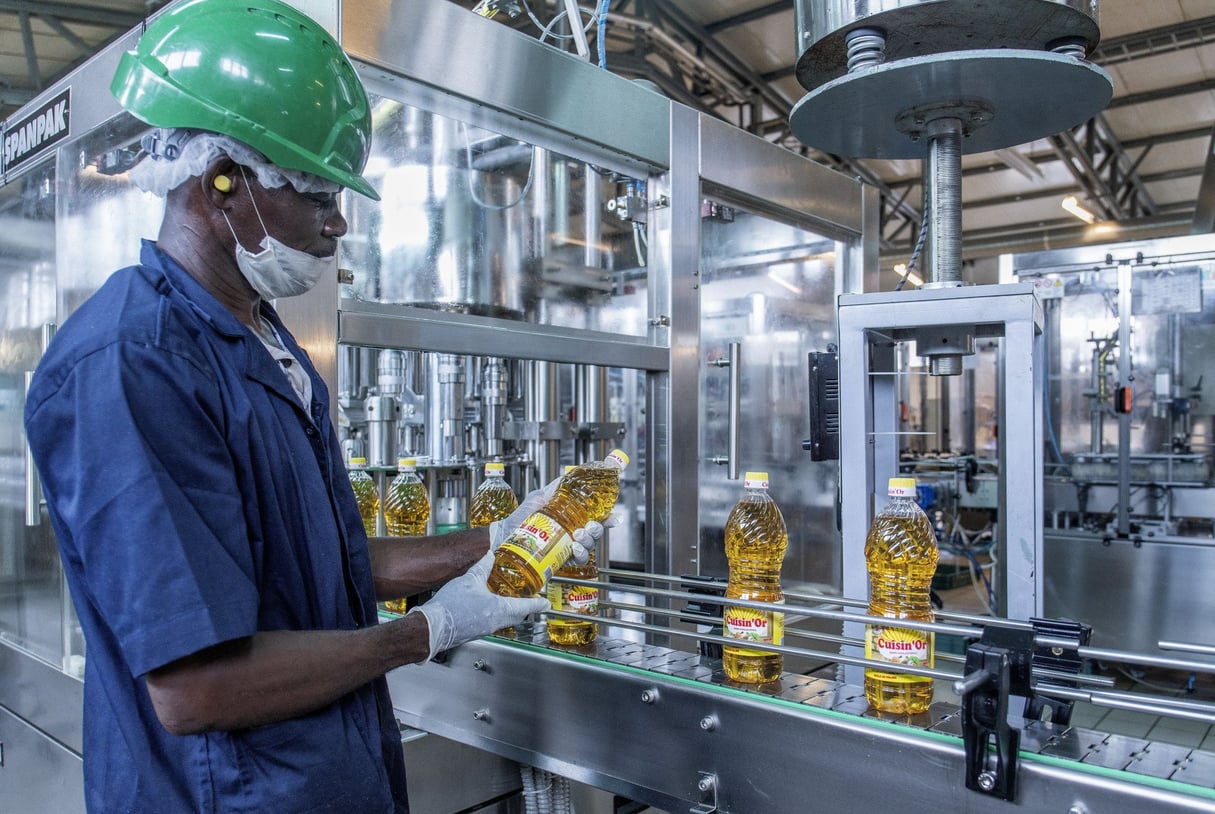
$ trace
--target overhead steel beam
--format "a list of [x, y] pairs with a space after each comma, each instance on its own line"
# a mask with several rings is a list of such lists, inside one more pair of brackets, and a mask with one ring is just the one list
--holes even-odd
[[[1136, 172], [1137, 162], [1131, 161], [1102, 115], [1098, 115], [1075, 131], [1066, 131], [1053, 136], [1049, 139], [1067, 168], [1105, 220], [1119, 220], [1157, 213], [1157, 208]], [[1083, 143], [1075, 136], [1076, 131], [1083, 135]]]
[[61, 21], [57, 18], [46, 14], [40, 14], [39, 16], [43, 23], [52, 29], [60, 36], [79, 50], [86, 53], [90, 53], [95, 50], [95, 46], [91, 45], [78, 36], [73, 32]]
[[1181, 96], [1200, 93], [1215, 90], [1215, 79], [1208, 79], [1195, 82], [1171, 86], [1143, 92], [1116, 97], [1108, 105], [1107, 109], [1116, 108], [1171, 99]]
[[1172, 25], [1130, 34], [1115, 38], [1102, 40], [1090, 55], [1090, 60], [1104, 66], [1110, 66], [1146, 57], [1197, 47], [1215, 41], [1215, 15], [1193, 20], [1188, 20]]
[[28, 73], [29, 83], [35, 91], [41, 90], [43, 86], [41, 74], [39, 68], [35, 44], [29, 18], [29, 12], [21, 11], [18, 15], [25, 59]]
[[1195, 208], [1194, 218], [1191, 229], [1192, 234], [1203, 234], [1215, 231], [1215, 131], [1213, 131], [1208, 147]]
[[722, 31], [779, 13], [793, 10], [793, 0], [783, 0], [783, 2], [775, 2], [710, 23], [705, 24], [705, 29], [709, 34], [714, 35]]
[[36, 94], [32, 91], [10, 88], [0, 88], [0, 104], [15, 107], [21, 107], [33, 99]]

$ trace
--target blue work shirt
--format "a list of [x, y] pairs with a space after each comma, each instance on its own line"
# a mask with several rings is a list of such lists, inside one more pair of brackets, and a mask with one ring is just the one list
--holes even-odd
[[221, 642], [274, 630], [349, 630], [377, 623], [367, 541], [328, 414], [328, 391], [307, 357], [267, 303], [261, 309], [312, 379], [313, 401], [306, 412], [279, 366], [251, 332], [170, 257], [145, 240], [140, 265], [119, 270], [64, 324], [38, 367], [27, 396], [25, 424], [87, 646], [83, 748], [86, 803], [90, 812], [216, 812], [384, 814], [407, 812], [403, 754], [383, 677], [302, 718], [248, 729], [180, 736], [167, 733], [155, 715], [142, 675]]

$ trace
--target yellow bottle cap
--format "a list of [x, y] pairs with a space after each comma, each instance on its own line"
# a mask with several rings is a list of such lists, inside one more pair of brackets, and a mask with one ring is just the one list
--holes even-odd
[[615, 449], [611, 452], [610, 452], [605, 460], [609, 462], [615, 462], [619, 468], [623, 470], [628, 465], [630, 460], [628, 455], [622, 450], [618, 449]]
[[398, 458], [398, 468], [404, 470], [409, 470], [416, 469], [416, 459], [412, 458]]
[[350, 465], [355, 466], [366, 466], [366, 457], [351, 457], [349, 460]]
[[499, 462], [490, 462], [485, 464], [485, 474], [488, 475], [492, 473], [504, 473], [504, 464]]
[[888, 482], [888, 496], [899, 496], [914, 497], [917, 495], [915, 478], [897, 477], [895, 478], [890, 478]]
[[744, 488], [768, 488], [769, 484], [768, 472], [752, 471], [747, 471], [744, 476]]

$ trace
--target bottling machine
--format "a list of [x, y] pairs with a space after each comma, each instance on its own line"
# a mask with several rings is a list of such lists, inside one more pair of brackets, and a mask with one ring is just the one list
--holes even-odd
[[[277, 306], [330, 384], [333, 411], [349, 456], [362, 455], [382, 486], [402, 454], [417, 458], [430, 490], [434, 532], [460, 526], [484, 461], [502, 460], [518, 492], [619, 445], [633, 457], [621, 494], [621, 519], [601, 550], [604, 616], [595, 645], [573, 651], [549, 645], [542, 619], [389, 675], [417, 812], [517, 811], [522, 784], [516, 762], [575, 780], [584, 794], [583, 811], [726, 811], [878, 810], [896, 793], [904, 810], [1000, 811], [1011, 800], [1030, 811], [1215, 811], [1215, 753], [1165, 739], [1133, 739], [1069, 724], [1074, 699], [1211, 722], [1210, 704], [1117, 691], [1084, 667], [1107, 658], [1201, 672], [1200, 653], [1169, 657], [1093, 648], [1087, 627], [1039, 618], [1042, 562], [1034, 533], [1004, 580], [1016, 597], [1000, 616], [943, 615], [932, 627], [940, 642], [938, 703], [925, 716], [889, 720], [868, 711], [856, 679], [865, 590], [857, 587], [856, 534], [870, 520], [873, 484], [898, 468], [893, 406], [910, 344], [926, 336], [1016, 349], [1000, 380], [1041, 396], [1042, 301], [1028, 282], [977, 295], [950, 287], [876, 295], [878, 199], [875, 190], [453, 4], [415, 0], [349, 3], [315, 0], [299, 5], [339, 35], [373, 98], [375, 137], [367, 174], [384, 198], [378, 205], [347, 195], [342, 279]], [[55, 328], [115, 269], [134, 261], [139, 238], [155, 232], [160, 203], [134, 190], [124, 177], [143, 129], [104, 92], [119, 54], [136, 40], [132, 31], [5, 123], [6, 134], [59, 109], [65, 132], [3, 166], [0, 246], [9, 492], [0, 539], [0, 795], [5, 811], [80, 811], [80, 678], [86, 657], [31, 467], [22, 465], [21, 385]], [[721, 531], [746, 469], [766, 469], [787, 522], [785, 675], [774, 686], [729, 686], [719, 668], [720, 578], [727, 573]], [[1082, 57], [1097, 35], [1087, 3], [1021, 3], [1056, 29], [1079, 31], [1062, 57], [1039, 42], [1017, 44], [1025, 65], [1086, 84], [1095, 77]], [[1000, 462], [1031, 480], [1041, 471], [1039, 413], [1023, 404], [1005, 431], [1023, 438]], [[893, 36], [886, 52], [895, 75], [951, 73], [957, 55], [908, 54]], [[901, 22], [855, 6], [856, 13], [802, 37], [809, 60], [850, 28]], [[1040, 528], [1040, 496], [993, 489], [1018, 522]], [[950, 167], [949, 127], [928, 139]], [[933, 3], [903, 2], [895, 13], [929, 15]], [[827, 4], [800, 3], [798, 19], [819, 18]], [[451, 70], [450, 55], [462, 54], [476, 70]], [[947, 171], [936, 210], [951, 209]], [[942, 352], [938, 373], [961, 364]], [[951, 252], [947, 227], [935, 255]]]

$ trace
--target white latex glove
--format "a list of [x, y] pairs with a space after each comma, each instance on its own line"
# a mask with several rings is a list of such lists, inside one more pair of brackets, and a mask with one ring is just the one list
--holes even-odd
[[617, 510], [614, 509], [602, 523], [591, 520], [582, 528], [575, 530], [572, 535], [573, 545], [570, 560], [577, 565], [585, 565], [589, 560], [590, 551], [594, 549], [603, 535], [606, 528], [610, 528], [619, 524], [621, 519]]
[[533, 513], [543, 508], [555, 492], [560, 480], [559, 476], [542, 488], [533, 490], [527, 494], [514, 511], [504, 519], [492, 522], [489, 527], [490, 539], [490, 551], [496, 550], [500, 544], [504, 541]]
[[521, 622], [528, 615], [550, 610], [550, 603], [543, 597], [515, 598], [500, 596], [490, 591], [486, 582], [493, 564], [493, 551], [487, 553], [464, 574], [448, 582], [427, 602], [409, 611], [423, 614], [427, 620], [429, 629], [429, 658], [459, 645]]

